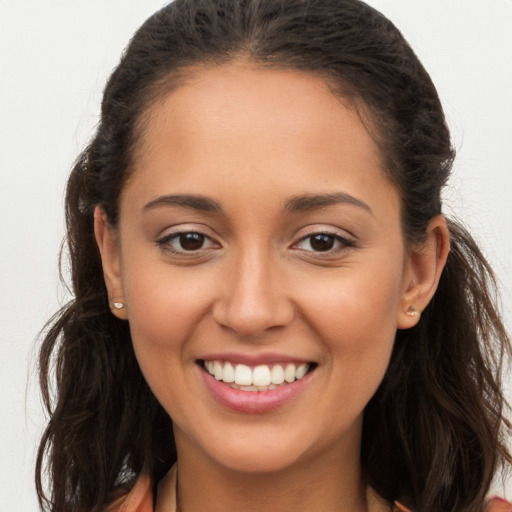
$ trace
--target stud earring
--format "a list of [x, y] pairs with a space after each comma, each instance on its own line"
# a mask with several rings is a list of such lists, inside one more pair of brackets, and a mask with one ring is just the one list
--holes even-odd
[[420, 314], [420, 313], [416, 308], [414, 305], [410, 305], [407, 311], [406, 312], [407, 315], [412, 317], [419, 316]]
[[119, 300], [113, 300], [110, 304], [111, 309], [119, 310], [125, 308], [125, 304]]

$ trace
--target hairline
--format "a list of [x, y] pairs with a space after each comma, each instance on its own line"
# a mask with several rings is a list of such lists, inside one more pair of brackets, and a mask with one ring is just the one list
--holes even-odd
[[137, 112], [131, 136], [129, 163], [123, 174], [118, 200], [118, 205], [123, 192], [136, 168], [136, 163], [141, 153], [147, 149], [146, 136], [159, 104], [180, 88], [185, 86], [203, 71], [223, 66], [239, 65], [254, 69], [284, 71], [315, 76], [321, 79], [332, 94], [345, 107], [353, 111], [358, 117], [366, 131], [377, 147], [380, 160], [380, 168], [400, 197], [400, 220], [405, 243], [412, 242], [405, 224], [405, 208], [403, 191], [396, 177], [397, 173], [393, 173], [394, 164], [383, 129], [380, 125], [380, 116], [377, 110], [371, 107], [360, 92], [347, 80], [326, 68], [313, 69], [294, 65], [285, 61], [259, 59], [245, 49], [235, 52], [203, 59], [191, 64], [184, 64], [162, 73], [142, 89], [138, 97], [140, 105]]

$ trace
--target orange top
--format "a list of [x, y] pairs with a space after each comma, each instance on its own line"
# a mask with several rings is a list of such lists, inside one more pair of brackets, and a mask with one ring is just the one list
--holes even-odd
[[[177, 512], [176, 501], [176, 484], [177, 476], [176, 465], [174, 465], [168, 474], [159, 485], [159, 490], [164, 491], [158, 493], [157, 504], [154, 503], [154, 487], [149, 477], [145, 475], [141, 476], [128, 494], [118, 499], [110, 505], [104, 512]], [[369, 512], [413, 512], [397, 501], [392, 505], [387, 502], [377, 495], [373, 489], [368, 488], [367, 493], [368, 508]], [[489, 502], [486, 512], [512, 512], [512, 504], [500, 498], [493, 498]]]
[[122, 496], [114, 501], [103, 512], [155, 512], [153, 496], [154, 492], [154, 487], [148, 475], [142, 475], [137, 481], [135, 485], [128, 494]]

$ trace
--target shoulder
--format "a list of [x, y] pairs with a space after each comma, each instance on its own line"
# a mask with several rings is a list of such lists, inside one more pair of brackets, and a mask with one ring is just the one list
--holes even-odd
[[486, 512], [512, 512], [512, 503], [509, 502], [500, 498], [494, 498], [489, 501], [488, 506]]
[[[367, 492], [368, 510], [371, 512], [412, 512], [414, 511], [398, 501], [396, 501], [392, 504], [388, 503], [382, 498], [370, 487], [368, 487]], [[512, 512], [512, 503], [498, 497], [494, 497], [488, 501], [485, 512]]]
[[[512, 512], [512, 504], [507, 501], [500, 498], [491, 498], [488, 502], [485, 512]], [[393, 512], [412, 512], [412, 511], [400, 503], [395, 501], [393, 508]]]
[[[104, 512], [154, 512], [154, 486], [148, 475], [142, 475], [131, 490], [116, 497], [114, 501], [110, 503]], [[398, 502], [395, 502], [392, 509], [384, 505], [384, 501], [371, 489], [369, 489], [368, 497], [371, 504], [370, 509], [376, 511], [393, 510], [393, 512], [410, 512], [410, 510]], [[488, 503], [486, 512], [512, 512], [512, 503], [500, 498], [492, 498]]]
[[154, 502], [153, 498], [154, 492], [154, 486], [148, 475], [141, 475], [131, 490], [119, 493], [120, 495], [113, 497], [115, 499], [104, 510], [103, 512], [154, 512]]

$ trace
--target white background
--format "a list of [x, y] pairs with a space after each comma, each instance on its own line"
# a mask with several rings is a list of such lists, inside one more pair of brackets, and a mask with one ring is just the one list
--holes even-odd
[[[63, 236], [63, 194], [65, 179], [74, 159], [91, 135], [97, 121], [102, 88], [128, 39], [143, 20], [163, 4], [163, 0], [0, 0], [0, 397], [0, 511], [37, 511], [33, 479], [35, 449], [44, 423], [35, 377], [36, 340], [39, 329], [65, 300], [66, 294], [58, 279], [57, 262], [60, 242]], [[512, 0], [369, 0], [371, 4], [389, 16], [404, 33], [431, 74], [439, 90], [458, 151], [458, 157], [450, 190], [446, 192], [447, 212], [453, 211], [464, 219], [483, 246], [485, 253], [496, 269], [503, 287], [505, 316], [510, 329], [512, 316], [512, 228], [512, 27]], [[512, 498], [512, 487], [509, 483], [507, 495]], [[496, 489], [503, 494], [505, 489], [500, 485]]]

